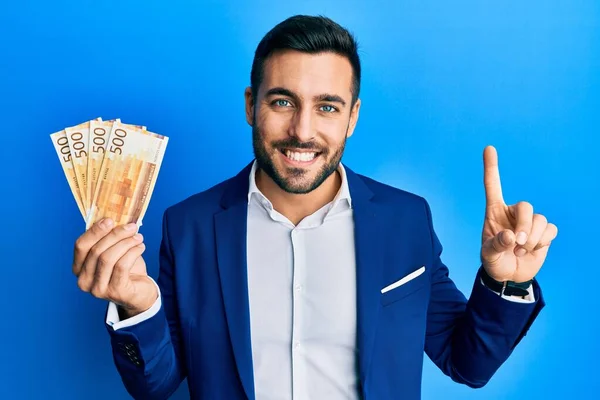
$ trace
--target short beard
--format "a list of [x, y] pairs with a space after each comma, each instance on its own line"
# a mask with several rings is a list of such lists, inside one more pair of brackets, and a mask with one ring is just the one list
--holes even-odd
[[[276, 169], [272, 159], [268, 152], [262, 140], [262, 136], [258, 127], [254, 124], [252, 128], [253, 148], [258, 167], [266, 173], [281, 189], [288, 193], [297, 194], [307, 194], [319, 187], [329, 176], [337, 170], [344, 152], [346, 141], [346, 135], [341, 146], [336, 149], [329, 161], [321, 169], [314, 180], [305, 184], [301, 185], [293, 183], [294, 178], [300, 178], [305, 174], [305, 170], [301, 168], [286, 168], [290, 178], [284, 178]], [[321, 152], [320, 156], [326, 159], [330, 151], [325, 148], [316, 148], [313, 144], [300, 142], [294, 137], [290, 137], [289, 139], [272, 143], [277, 152], [279, 149], [284, 147], [310, 149]]]

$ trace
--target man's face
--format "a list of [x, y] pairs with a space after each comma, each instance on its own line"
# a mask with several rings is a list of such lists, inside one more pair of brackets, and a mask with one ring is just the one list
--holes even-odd
[[246, 91], [246, 117], [252, 128], [254, 153], [259, 167], [282, 189], [291, 193], [308, 193], [316, 188], [337, 169], [344, 150], [346, 138], [352, 134], [357, 120], [360, 100], [351, 108], [351, 91], [353, 74], [350, 62], [344, 57], [332, 53], [308, 54], [295, 51], [286, 51], [272, 55], [264, 64], [263, 79], [254, 104], [249, 87]]

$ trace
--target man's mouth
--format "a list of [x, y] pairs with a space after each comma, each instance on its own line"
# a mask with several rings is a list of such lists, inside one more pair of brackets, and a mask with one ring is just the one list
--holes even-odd
[[279, 149], [281, 153], [289, 159], [293, 161], [300, 162], [308, 162], [312, 161], [322, 153], [320, 152], [310, 151], [302, 150], [304, 151], [299, 151], [287, 149]]

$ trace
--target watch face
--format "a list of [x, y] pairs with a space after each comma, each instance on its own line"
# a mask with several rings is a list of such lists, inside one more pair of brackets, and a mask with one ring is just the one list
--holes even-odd
[[531, 285], [531, 281], [527, 282], [523, 282], [521, 283], [509, 282], [507, 283], [507, 287], [505, 288], [504, 293], [506, 295], [523, 296], [527, 296], [529, 293], [528, 289]]
[[507, 296], [518, 296], [523, 297], [528, 295], [530, 293], [525, 289], [513, 287], [506, 287], [504, 291], [504, 295]]

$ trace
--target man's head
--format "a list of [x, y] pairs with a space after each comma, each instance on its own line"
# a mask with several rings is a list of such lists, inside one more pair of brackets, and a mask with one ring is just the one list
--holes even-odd
[[348, 31], [329, 19], [322, 17], [296, 16], [283, 21], [266, 34], [256, 49], [251, 75], [251, 87], [246, 89], [246, 119], [252, 127], [254, 153], [260, 168], [282, 189], [291, 193], [307, 193], [315, 189], [336, 170], [343, 154], [346, 140], [353, 132], [358, 116], [360, 105], [359, 95], [361, 70], [356, 41]]

